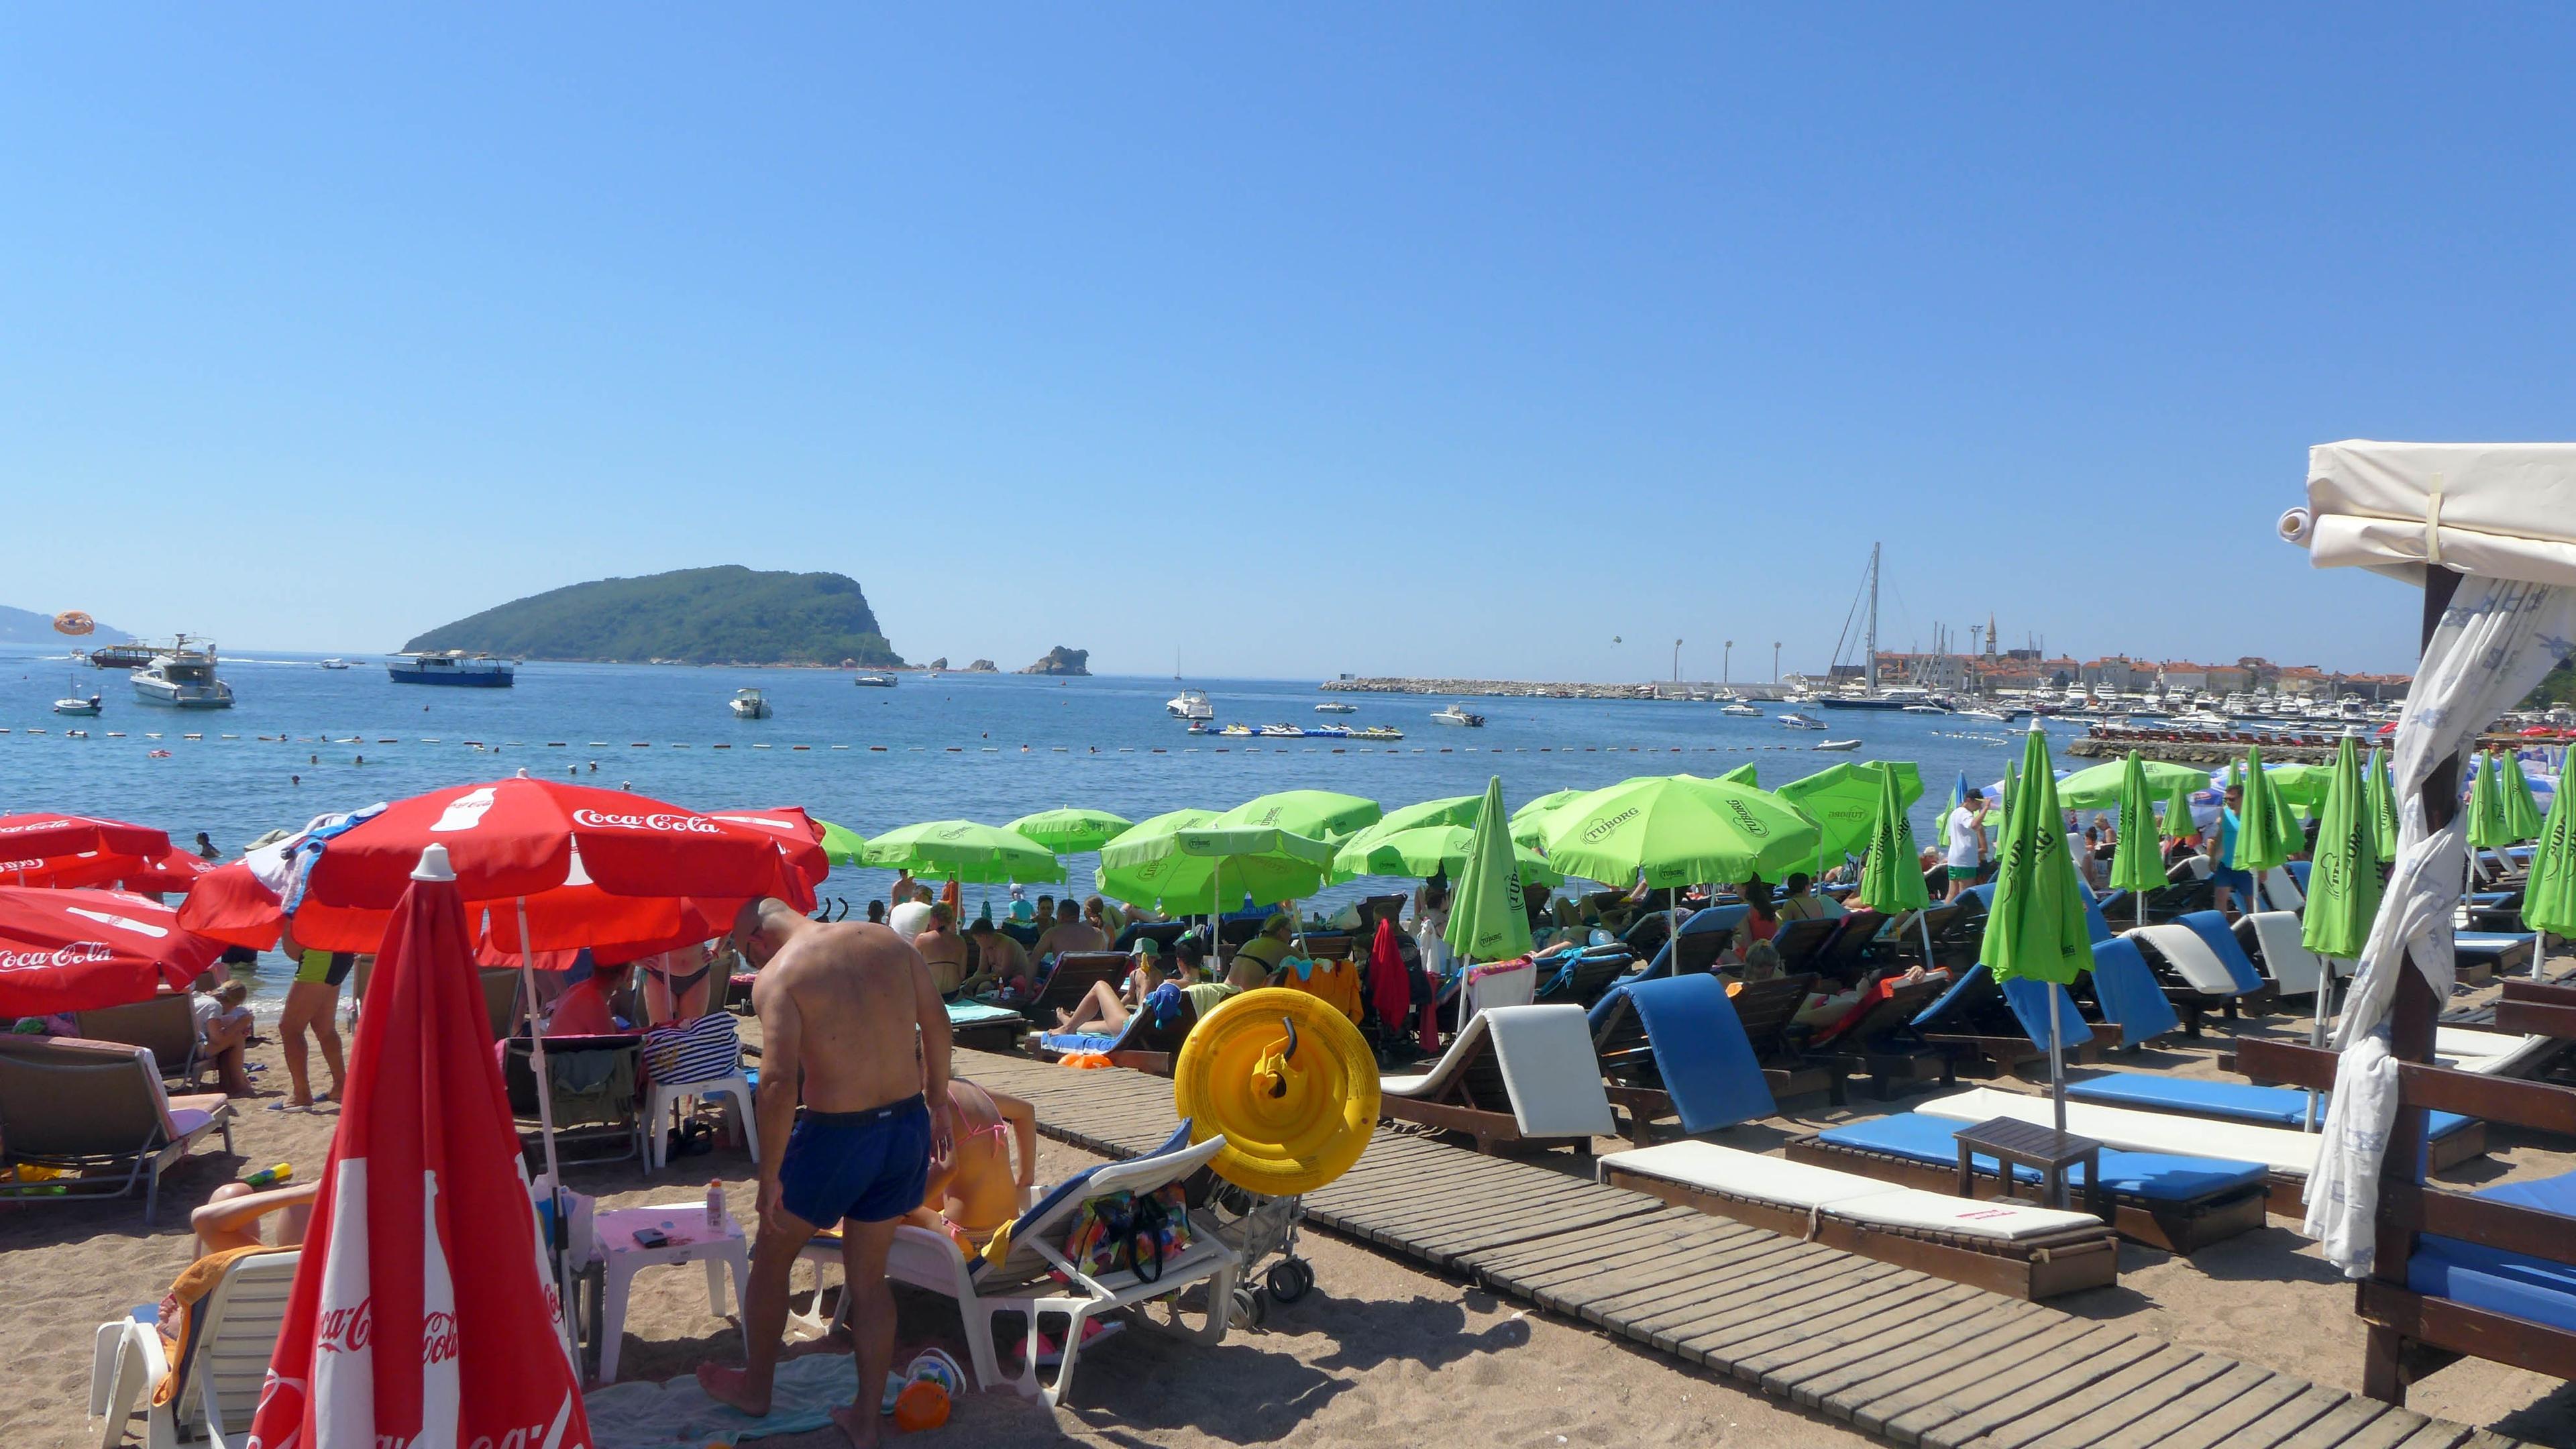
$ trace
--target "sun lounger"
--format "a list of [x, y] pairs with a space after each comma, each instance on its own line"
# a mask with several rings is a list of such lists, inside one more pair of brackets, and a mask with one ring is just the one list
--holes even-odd
[[2454, 953], [2462, 966], [2485, 965], [2497, 976], [2527, 973], [2537, 946], [2537, 934], [2527, 932], [2459, 931], [2454, 933]]
[[[2477, 1242], [2427, 1233], [2420, 1237], [2407, 1266], [2407, 1286], [2412, 1292], [2576, 1333], [2576, 1266]], [[2576, 1172], [2539, 1179], [2494, 1185], [2466, 1194], [2473, 1198], [2554, 1214], [2567, 1221], [2558, 1229], [2561, 1242], [2576, 1241]]]
[[226, 1153], [232, 1153], [233, 1108], [221, 1094], [168, 1097], [151, 1052], [144, 1047], [71, 1038], [0, 1035], [0, 1169], [54, 1169], [67, 1175], [42, 1180], [12, 1171], [0, 1184], [0, 1198], [51, 1200], [124, 1196], [143, 1185], [146, 1226], [155, 1222], [160, 1176], [209, 1134], [220, 1134]]
[[1846, 912], [1824, 944], [1797, 967], [1836, 981], [1855, 981], [1868, 969], [1873, 957], [1892, 955], [1898, 938], [1919, 941], [1914, 924], [1917, 913], [1907, 912], [1893, 918], [1865, 908]]
[[1600, 1181], [1694, 1209], [2014, 1297], [2034, 1300], [2117, 1282], [2117, 1240], [2111, 1228], [2095, 1216], [2014, 1202], [1971, 1199], [1887, 1183], [1877, 1178], [1695, 1141], [1683, 1141], [1602, 1156], [1595, 1165]]
[[[2179, 921], [2133, 929], [2124, 935], [2146, 949], [2166, 970], [2165, 991], [2172, 1005], [2182, 1014], [2187, 1035], [2198, 1036], [2203, 1015], [2214, 1008], [2234, 1019], [2242, 999], [2261, 992], [2265, 983], [2226, 930], [2217, 912], [2194, 912]], [[2204, 918], [2218, 923], [2215, 935], [2194, 928], [2193, 920]], [[2224, 953], [2214, 944], [2224, 941]]]
[[1536, 964], [1539, 974], [1531, 1000], [1538, 1003], [1570, 1003], [1588, 1009], [1635, 967], [1636, 958], [1624, 945], [1586, 947], [1558, 958], [1540, 959]]
[[1834, 1057], [1846, 1072], [1869, 1076], [1874, 1096], [1885, 1101], [1895, 1082], [1937, 1079], [1945, 1086], [1956, 1080], [1947, 1055], [1915, 1033], [1910, 1023], [1950, 987], [1949, 978], [1935, 974], [1909, 981], [1889, 976], [1863, 989], [1857, 1003], [1838, 1020], [1815, 1034], [1806, 1047], [1809, 1054]]
[[2568, 1041], [2543, 1035], [2524, 1035], [2445, 1025], [2436, 1027], [2435, 1047], [2436, 1063], [2474, 1074], [2513, 1078], [2530, 1078], [2566, 1049]]
[[2258, 903], [2271, 911], [2296, 913], [2304, 909], [2305, 893], [2301, 882], [2284, 867], [2275, 867], [2261, 873], [2256, 880]]
[[2181, 1028], [2180, 1017], [2135, 942], [2117, 936], [2094, 944], [2091, 974], [2094, 997], [2105, 1021], [2119, 1028], [2123, 1047], [2134, 1048]]
[[[899, 1225], [887, 1261], [888, 1278], [952, 1298], [959, 1307], [978, 1388], [1008, 1382], [1022, 1394], [1055, 1406], [1069, 1390], [1087, 1325], [1102, 1315], [1168, 1297], [1172, 1328], [1207, 1345], [1222, 1342], [1233, 1307], [1241, 1257], [1221, 1241], [1210, 1223], [1193, 1215], [1193, 1241], [1146, 1276], [1125, 1268], [1094, 1275], [1068, 1260], [1061, 1251], [1085, 1204], [1118, 1192], [1147, 1196], [1198, 1171], [1226, 1145], [1222, 1134], [1192, 1145], [1185, 1121], [1161, 1147], [1144, 1156], [1087, 1169], [1045, 1193], [994, 1240], [1005, 1245], [997, 1260], [991, 1253], [969, 1259], [945, 1232]], [[1002, 1312], [1023, 1316], [1025, 1334], [1016, 1375], [1007, 1379], [1001, 1373], [992, 1322]], [[1181, 1290], [1205, 1282], [1201, 1327], [1185, 1330], [1180, 1319]], [[838, 1233], [817, 1234], [800, 1256], [836, 1266], [842, 1259]], [[1052, 1382], [1040, 1379], [1041, 1334], [1062, 1346]], [[818, 1324], [809, 1318], [797, 1325], [810, 1334]]]
[[104, 1444], [112, 1446], [121, 1441], [133, 1417], [142, 1416], [144, 1449], [176, 1449], [183, 1443], [221, 1446], [248, 1432], [284, 1319], [300, 1256], [298, 1249], [245, 1254], [225, 1266], [220, 1281], [195, 1305], [191, 1330], [177, 1365], [175, 1391], [165, 1403], [153, 1404], [156, 1387], [172, 1374], [153, 1304], [137, 1308], [130, 1316], [101, 1325], [95, 1337], [88, 1412], [105, 1418]]
[[1056, 1012], [1078, 1010], [1095, 982], [1106, 982], [1115, 991], [1136, 965], [1135, 957], [1119, 952], [1066, 953], [1059, 955], [1034, 997], [1025, 1003], [1015, 1004], [990, 1001], [986, 1004], [1011, 1006], [1033, 1023], [1051, 1023], [1057, 1019]]
[[1775, 1109], [1773, 1097], [1721, 979], [1701, 973], [1660, 980], [1629, 983], [1615, 988], [1589, 1012], [1588, 1023], [1610, 1100], [1627, 1113], [1629, 1140], [1643, 1146], [1656, 1119], [1679, 1116], [1684, 1133], [1700, 1134], [1769, 1116]]
[[1839, 1064], [1829, 1059], [1808, 1057], [1803, 1046], [1812, 1033], [1794, 1020], [1799, 1009], [1817, 985], [1818, 977], [1807, 972], [1741, 984], [1729, 992], [1729, 1001], [1755, 1060], [1761, 1064], [1767, 1087], [1775, 1099], [1822, 1091], [1836, 1107], [1844, 1104], [1844, 1076]]
[[[2121, 1236], [2183, 1254], [2265, 1224], [2265, 1168], [2259, 1163], [2106, 1148], [2099, 1153], [2099, 1191]], [[1788, 1142], [1789, 1160], [1845, 1169], [1883, 1180], [1937, 1192], [1955, 1189], [1958, 1122], [1913, 1111], [1846, 1124]], [[2000, 1191], [1999, 1163], [1981, 1155], [1973, 1160], [1979, 1182]], [[2035, 1188], [2041, 1177], [2028, 1168], [2015, 1168], [2015, 1182]], [[2094, 1190], [2080, 1166], [2070, 1172], [2071, 1189]]]
[[2105, 1045], [2117, 1045], [2117, 1031], [2106, 1025], [2100, 1035], [2086, 1022], [2066, 988], [2023, 979], [1998, 984], [1987, 966], [1976, 965], [1911, 1022], [1913, 1030], [1950, 1057], [1953, 1072], [1995, 1077], [2030, 1061], [2044, 1061], [2047, 1055], [2048, 995], [2053, 991], [2059, 999], [2060, 1029], [2068, 1060], [2094, 1060]]
[[156, 1067], [165, 1080], [184, 1080], [192, 1091], [198, 1086], [209, 1063], [199, 1061], [199, 1038], [189, 993], [164, 993], [147, 1000], [101, 1009], [74, 1013], [74, 1035], [79, 1039], [139, 1046], [152, 1051]]
[[[2314, 996], [2323, 978], [2322, 960], [2308, 951], [2301, 940], [2301, 919], [2288, 909], [2250, 913], [2240, 918], [2233, 929], [2238, 941], [2282, 996]], [[2353, 963], [2337, 962], [2338, 977], [2350, 977], [2353, 973]]]
[[[2306, 1124], [2310, 1095], [2304, 1090], [2138, 1072], [2108, 1072], [2066, 1085], [2069, 1101], [2214, 1119], [2279, 1129], [2301, 1129]], [[2485, 1123], [2455, 1113], [2431, 1112], [2428, 1125], [2432, 1168], [2440, 1171], [2485, 1154]], [[2320, 1123], [2324, 1113], [2324, 1098], [2320, 1095], [2317, 1108]]]
[[1491, 1152], [1500, 1143], [1571, 1144], [1579, 1154], [1589, 1154], [1592, 1138], [1614, 1134], [1616, 1126], [1583, 1010], [1563, 1004], [1498, 1007], [1476, 1014], [1427, 1073], [1381, 1078], [1381, 1110], [1389, 1117], [1473, 1135], [1479, 1151]]
[[[548, 1037], [545, 1043], [552, 1086], [551, 1109], [558, 1152], [564, 1162], [605, 1162], [643, 1156], [645, 1126], [639, 1084], [643, 1079], [641, 1034]], [[522, 1136], [535, 1132], [541, 1121], [531, 1043], [522, 1035], [497, 1044], [506, 1093]]]
[[[1657, 935], [1649, 964], [1637, 974], [1642, 980], [1711, 970], [1750, 908], [1740, 902], [1700, 909], [1682, 920], [1678, 940], [1678, 964], [1674, 944]], [[1638, 949], [1634, 939], [1627, 943], [1633, 952]]]
[[1807, 963], [1841, 927], [1842, 916], [1830, 916], [1812, 919], [1788, 921], [1780, 927], [1772, 942], [1786, 969], [1804, 969]]
[[1171, 1076], [1173, 1059], [1180, 1050], [1193, 1023], [1185, 1000], [1168, 1020], [1157, 1020], [1154, 1012], [1142, 1009], [1131, 1012], [1118, 1033], [1048, 1032], [1036, 1035], [1033, 1053], [1042, 1060], [1054, 1060], [1077, 1053], [1097, 1053], [1107, 1056], [1113, 1065]]

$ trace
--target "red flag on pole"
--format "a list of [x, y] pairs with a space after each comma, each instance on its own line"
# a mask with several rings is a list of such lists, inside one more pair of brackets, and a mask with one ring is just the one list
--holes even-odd
[[443, 848], [431, 846], [392, 914], [354, 1046], [345, 1103], [317, 1197], [292, 1295], [249, 1440], [252, 1449], [336, 1449], [340, 1446], [481, 1446], [485, 1449], [587, 1449], [591, 1441], [577, 1375], [557, 1326], [560, 1305], [545, 1268], [529, 1189], [471, 962], [467, 922]]

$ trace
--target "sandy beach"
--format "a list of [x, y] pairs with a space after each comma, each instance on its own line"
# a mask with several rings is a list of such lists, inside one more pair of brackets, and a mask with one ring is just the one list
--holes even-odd
[[[1652, 1352], [1319, 1231], [1305, 1247], [1319, 1275], [1317, 1292], [1213, 1350], [1135, 1331], [1086, 1355], [1070, 1404], [1055, 1412], [1003, 1390], [969, 1395], [939, 1439], [1008, 1445], [1073, 1442], [1131, 1445], [1485, 1443], [1831, 1445], [1874, 1441]], [[160, 1223], [147, 1230], [137, 1202], [0, 1205], [10, 1311], [0, 1317], [0, 1354], [14, 1391], [0, 1398], [0, 1433], [15, 1445], [96, 1443], [96, 1427], [84, 1417], [92, 1333], [99, 1323], [160, 1296], [191, 1255], [186, 1213], [226, 1180], [282, 1160], [308, 1175], [324, 1161], [334, 1116], [266, 1111], [272, 1096], [241, 1104], [236, 1158], [206, 1152], [166, 1178]], [[2049, 1306], [2331, 1386], [2357, 1387], [2362, 1337], [2350, 1293], [2283, 1218], [2187, 1258], [2123, 1243], [2119, 1286], [2055, 1299]], [[2471, 1360], [2424, 1378], [2409, 1399], [2417, 1410], [2545, 1444], [2576, 1444], [2576, 1389], [2529, 1373]], [[708, 1358], [739, 1359], [738, 1327], [707, 1312], [703, 1278], [693, 1270], [653, 1270], [636, 1280], [619, 1379], [675, 1379]], [[677, 1160], [648, 1182], [635, 1162], [570, 1170], [571, 1184], [614, 1207], [695, 1200], [713, 1176], [739, 1218], [752, 1212], [751, 1162], [738, 1148]], [[2442, 1176], [2464, 1187], [2576, 1169], [2576, 1154], [2493, 1128], [2490, 1155]], [[1791, 1134], [1903, 1106], [1902, 1098], [1832, 1110], [1819, 1098], [1794, 1099], [1782, 1115], [1720, 1135], [1730, 1146], [1769, 1149]], [[899, 1289], [901, 1357], [928, 1345], [965, 1355], [955, 1309], [935, 1296]], [[2148, 1052], [2121, 1065], [2213, 1076], [2221, 1033], [2199, 1044]], [[1052, 1181], [1096, 1159], [1042, 1139], [1039, 1178]], [[284, 1077], [272, 1040], [253, 1048], [263, 1091]], [[764, 1441], [823, 1449], [840, 1441], [827, 1431]], [[1589, 1167], [1561, 1151], [1550, 1165], [1580, 1175]], [[830, 1341], [794, 1352], [838, 1352]]]

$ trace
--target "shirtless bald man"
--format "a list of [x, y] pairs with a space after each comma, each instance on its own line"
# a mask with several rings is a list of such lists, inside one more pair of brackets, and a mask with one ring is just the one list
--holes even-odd
[[786, 1316], [789, 1274], [801, 1248], [816, 1234], [839, 1224], [858, 1375], [857, 1400], [831, 1416], [859, 1449], [879, 1443], [879, 1393], [891, 1368], [896, 1323], [884, 1268], [897, 1226], [923, 1202], [931, 1159], [954, 1156], [954, 1113], [950, 1092], [950, 1033], [945, 1009], [920, 955], [886, 926], [814, 922], [779, 900], [763, 898], [743, 907], [730, 938], [758, 970], [753, 999], [763, 1030], [767, 1066], [758, 1093], [760, 1223], [743, 1317], [747, 1367], [702, 1365], [696, 1378], [710, 1396], [755, 1416], [767, 1414]]

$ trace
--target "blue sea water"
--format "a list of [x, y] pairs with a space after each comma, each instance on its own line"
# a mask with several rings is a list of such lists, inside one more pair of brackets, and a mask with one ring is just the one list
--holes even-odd
[[[1939, 799], [1962, 770], [1977, 784], [1995, 779], [2019, 737], [1990, 722], [1888, 713], [1832, 713], [1826, 733], [1793, 731], [1686, 702], [1466, 699], [1489, 723], [1472, 731], [1431, 723], [1445, 697], [1320, 694], [1311, 682], [1201, 680], [1223, 721], [1396, 725], [1403, 742], [1193, 738], [1163, 708], [1178, 686], [1169, 679], [906, 674], [896, 689], [857, 688], [843, 672], [528, 662], [507, 691], [393, 684], [379, 659], [353, 656], [348, 671], [318, 669], [317, 656], [251, 652], [222, 662], [238, 701], [231, 711], [179, 712], [135, 701], [123, 675], [25, 651], [0, 657], [0, 811], [65, 810], [151, 823], [184, 843], [203, 829], [230, 858], [259, 833], [434, 787], [527, 773], [623, 787], [696, 809], [794, 804], [865, 835], [921, 820], [962, 817], [994, 823], [1064, 804], [1107, 809], [1134, 819], [1185, 806], [1221, 809], [1274, 789], [1326, 787], [1397, 804], [1480, 791], [1498, 774], [1508, 801], [1650, 773], [1714, 774], [1756, 760], [1763, 785], [1776, 785], [1850, 759], [1914, 760], [1928, 787], [1913, 813], [1918, 838], [1928, 840]], [[860, 909], [891, 882], [885, 872], [841, 867], [820, 891]], [[726, 704], [740, 686], [763, 688], [776, 711], [768, 721], [736, 721]], [[86, 721], [49, 713], [68, 687], [106, 697], [104, 717]], [[1335, 889], [1326, 905], [1401, 884], [1358, 882]], [[1091, 857], [1066, 860], [1076, 893], [1090, 889]], [[1356, 715], [1316, 716], [1311, 706], [1327, 698], [1357, 703]], [[1856, 754], [1816, 753], [1816, 740], [1859, 737]]]

